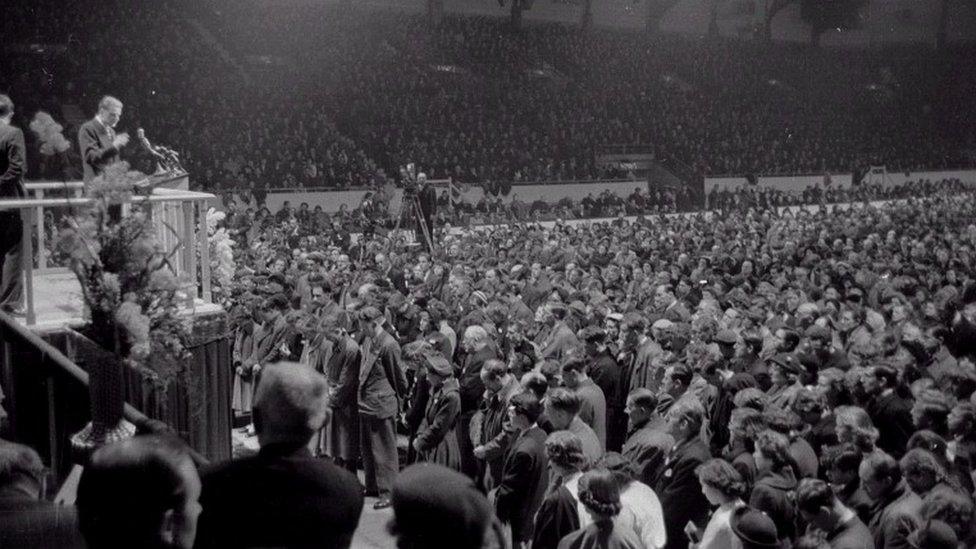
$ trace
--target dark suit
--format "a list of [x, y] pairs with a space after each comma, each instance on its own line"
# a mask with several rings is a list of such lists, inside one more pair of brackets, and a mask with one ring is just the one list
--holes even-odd
[[695, 469], [704, 462], [711, 458], [708, 448], [699, 438], [695, 438], [682, 442], [670, 451], [653, 486], [659, 498], [665, 517], [667, 540], [666, 549], [683, 549], [687, 547], [688, 540], [683, 529], [690, 520], [703, 529], [709, 516], [710, 506], [702, 493], [700, 484]]
[[119, 160], [119, 149], [113, 145], [114, 131], [100, 122], [96, 117], [81, 125], [78, 134], [79, 149], [83, 160], [83, 180], [88, 182], [101, 173], [105, 167]]
[[[23, 292], [22, 269], [22, 251], [21, 246], [23, 227], [20, 210], [0, 211], [0, 308], [20, 308]], [[0, 128], [0, 199], [22, 198], [26, 196], [23, 179], [27, 169], [24, 137], [21, 129], [3, 124]]]
[[908, 489], [903, 480], [898, 486], [876, 503], [875, 511], [869, 524], [876, 549], [910, 549], [909, 537], [922, 523], [921, 511], [922, 501], [919, 497]]
[[867, 411], [879, 431], [878, 446], [894, 458], [899, 459], [905, 452], [908, 440], [915, 431], [913, 420], [911, 414], [912, 402], [899, 395], [897, 389], [887, 394], [876, 398], [867, 407]]
[[329, 383], [331, 396], [329, 404], [332, 414], [325, 428], [325, 442], [323, 450], [335, 460], [354, 472], [360, 449], [359, 439], [358, 390], [358, 380], [361, 357], [360, 348], [352, 338], [344, 337], [335, 343], [332, 355], [327, 363], [325, 373]]
[[546, 433], [534, 425], [518, 436], [507, 453], [500, 482], [495, 494], [496, 513], [499, 519], [511, 525], [513, 543], [532, 540], [534, 517], [542, 502], [548, 485], [548, 462], [545, 450]]
[[196, 548], [270, 547], [349, 547], [363, 507], [363, 498], [358, 480], [352, 474], [326, 461], [314, 459], [306, 448], [270, 445], [263, 448], [256, 456], [222, 464], [203, 474], [200, 503], [204, 508], [199, 520]]
[[401, 362], [401, 351], [393, 336], [382, 330], [378, 335], [366, 338], [361, 349], [362, 361], [359, 373], [359, 385], [360, 443], [362, 447], [366, 488], [370, 491], [377, 491], [381, 497], [389, 497], [394, 479], [399, 469], [399, 457], [397, 452], [395, 427], [396, 417], [400, 407], [399, 402], [407, 394], [407, 383]]
[[485, 392], [485, 387], [480, 375], [483, 365], [489, 360], [498, 357], [490, 344], [485, 347], [466, 356], [459, 378], [461, 405], [461, 413], [456, 427], [461, 461], [461, 471], [473, 479], [479, 479], [482, 465], [473, 455], [473, 445], [470, 434], [470, 421], [480, 406]]
[[664, 426], [648, 421], [638, 426], [628, 432], [628, 439], [623, 445], [621, 454], [633, 464], [637, 473], [637, 479], [650, 486], [658, 476], [668, 453], [674, 445], [674, 438], [664, 430]]

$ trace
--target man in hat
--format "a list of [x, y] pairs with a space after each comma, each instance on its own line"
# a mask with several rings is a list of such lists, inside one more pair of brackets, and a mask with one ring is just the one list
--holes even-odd
[[396, 443], [395, 422], [403, 401], [407, 395], [407, 382], [401, 362], [401, 350], [399, 344], [385, 329], [386, 319], [379, 310], [368, 305], [360, 313], [362, 342], [361, 351], [362, 360], [359, 372], [358, 395], [362, 452], [367, 496], [375, 494], [378, 499], [373, 509], [389, 508], [392, 484], [400, 466]]

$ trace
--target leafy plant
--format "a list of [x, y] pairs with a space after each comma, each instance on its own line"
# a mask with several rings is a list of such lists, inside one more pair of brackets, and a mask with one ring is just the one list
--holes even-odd
[[106, 168], [89, 186], [88, 197], [95, 199], [92, 204], [68, 219], [68, 226], [59, 236], [58, 249], [69, 258], [69, 266], [78, 278], [87, 310], [91, 339], [131, 366], [142, 370], [157, 388], [164, 391], [170, 383], [185, 373], [190, 355], [188, 348], [192, 317], [180, 313], [180, 304], [187, 299], [165, 253], [156, 238], [156, 228], [146, 210], [135, 200], [131, 214], [117, 220], [113, 204], [131, 200], [143, 175], [129, 169], [128, 164], [121, 162]]

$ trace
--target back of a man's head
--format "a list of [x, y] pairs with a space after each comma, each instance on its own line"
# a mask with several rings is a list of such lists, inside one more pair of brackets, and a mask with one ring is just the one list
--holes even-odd
[[305, 366], [290, 362], [281, 362], [267, 366], [262, 370], [260, 381], [255, 393], [253, 408], [254, 423], [261, 446], [280, 443], [284, 444], [305, 445], [325, 422], [327, 411], [328, 385], [326, 379], [320, 374]]
[[37, 452], [28, 446], [0, 439], [0, 497], [33, 500], [40, 499], [43, 486], [42, 482], [44, 466]]
[[193, 546], [199, 512], [200, 478], [184, 443], [172, 435], [144, 435], [103, 447], [94, 452], [81, 477], [78, 489], [77, 501], [80, 529], [89, 547], [96, 549], [106, 547], [171, 547], [188, 548]]

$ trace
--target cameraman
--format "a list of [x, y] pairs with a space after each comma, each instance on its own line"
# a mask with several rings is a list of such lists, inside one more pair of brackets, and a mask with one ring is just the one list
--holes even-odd
[[[422, 219], [418, 219], [418, 224], [423, 223], [427, 229], [427, 233], [430, 237], [432, 246], [434, 236], [432, 219], [436, 212], [436, 205], [437, 199], [436, 192], [432, 185], [428, 184], [426, 173], [419, 173], [417, 177], [417, 196], [418, 196]], [[418, 225], [418, 232], [420, 228]]]

